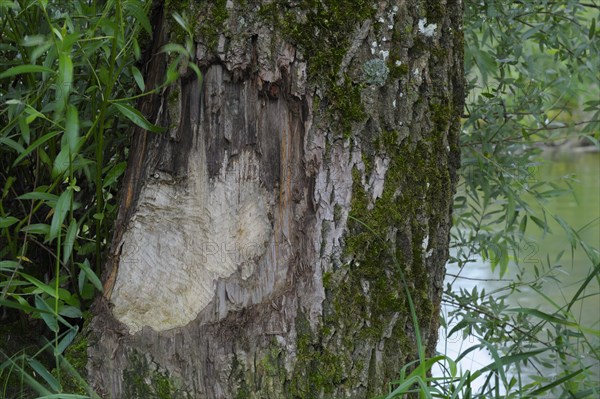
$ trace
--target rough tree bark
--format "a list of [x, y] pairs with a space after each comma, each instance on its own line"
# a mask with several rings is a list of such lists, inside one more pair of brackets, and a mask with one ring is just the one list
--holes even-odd
[[423, 340], [430, 355], [436, 345], [441, 291], [447, 257], [452, 200], [459, 161], [459, 118], [463, 105], [462, 48], [462, 5], [460, 0], [404, 0], [192, 1], [177, 6], [168, 1], [154, 9], [155, 32], [145, 73], [149, 87], [163, 80], [168, 59], [157, 49], [181, 36], [170, 13], [185, 10], [195, 30], [196, 61], [203, 73], [203, 82], [185, 73], [176, 86], [141, 104], [142, 110], [155, 122], [170, 127], [163, 135], [135, 131], [111, 253], [104, 272], [105, 292], [95, 305], [91, 331], [88, 370], [95, 386], [108, 398], [174, 397], [207, 398], [366, 398], [385, 391], [402, 366], [416, 357], [415, 331], [404, 289], [404, 280], [415, 303]]

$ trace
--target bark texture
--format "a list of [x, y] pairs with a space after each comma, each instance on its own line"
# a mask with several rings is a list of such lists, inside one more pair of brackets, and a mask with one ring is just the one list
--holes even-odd
[[406, 297], [407, 287], [416, 306], [422, 338], [430, 354], [435, 350], [444, 267], [447, 258], [452, 199], [459, 162], [458, 137], [463, 101], [462, 52], [462, 3], [458, 0], [405, 1], [317, 0], [283, 1], [191, 1], [185, 4], [164, 3], [154, 10], [155, 31], [145, 72], [148, 87], [164, 79], [168, 58], [157, 49], [181, 36], [169, 14], [185, 10], [195, 28], [196, 62], [203, 72], [202, 82], [186, 72], [175, 86], [141, 104], [144, 114], [170, 129], [160, 136], [136, 130], [110, 256], [104, 273], [105, 293], [97, 302], [91, 328], [88, 370], [96, 388], [111, 398], [365, 398], [386, 392], [387, 384], [416, 355], [415, 332]]

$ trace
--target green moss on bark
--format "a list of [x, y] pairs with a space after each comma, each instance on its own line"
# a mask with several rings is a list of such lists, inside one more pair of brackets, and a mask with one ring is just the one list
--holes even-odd
[[123, 382], [125, 397], [132, 399], [145, 399], [149, 398], [158, 399], [186, 399], [190, 397], [185, 391], [180, 388], [181, 384], [168, 374], [166, 371], [160, 370], [158, 365], [148, 360], [146, 356], [136, 351], [132, 351], [128, 357], [128, 367], [123, 372]]
[[330, 348], [323, 345], [322, 339], [324, 335], [322, 329], [316, 332], [312, 331], [308, 320], [300, 308], [296, 317], [297, 349], [297, 361], [295, 371], [287, 390], [291, 398], [306, 398], [329, 397], [342, 383], [343, 375], [342, 371], [345, 363], [350, 361], [348, 353], [333, 353]]
[[391, 61], [387, 64], [390, 70], [390, 77], [393, 79], [398, 79], [403, 77], [407, 75], [409, 71], [409, 68], [407, 64], [403, 64], [397, 65], [395, 61]]
[[426, 11], [425, 15], [428, 23], [437, 23], [442, 21], [445, 15], [445, 1], [443, 5], [441, 0], [425, 0], [424, 5]]
[[234, 354], [233, 361], [232, 360], [230, 379], [233, 386], [237, 387], [235, 395], [235, 399], [247, 399], [251, 398], [251, 391], [246, 379], [248, 373], [244, 366]]
[[218, 45], [219, 37], [223, 30], [223, 26], [229, 15], [228, 11], [226, 7], [227, 0], [214, 0], [208, 3], [210, 4], [207, 13], [208, 17], [204, 23], [198, 25], [196, 29], [204, 40], [206, 45], [210, 50], [215, 51]]
[[[353, 195], [345, 244], [345, 256], [352, 261], [339, 269], [324, 273], [323, 280], [327, 299], [324, 303], [323, 319], [320, 327], [313, 331], [304, 315], [300, 311], [296, 320], [298, 360], [291, 386], [292, 397], [327, 397], [343, 385], [354, 386], [351, 381], [361, 377], [365, 367], [369, 367], [367, 391], [369, 395], [380, 394], [385, 382], [396, 377], [400, 365], [416, 358], [416, 346], [404, 284], [403, 274], [415, 306], [421, 331], [429, 333], [437, 321], [438, 309], [431, 296], [431, 277], [427, 268], [427, 258], [431, 240], [444, 219], [451, 199], [451, 183], [446, 154], [447, 133], [454, 118], [451, 101], [440, 99], [429, 104], [431, 125], [421, 136], [409, 137], [401, 141], [399, 134], [394, 131], [383, 132], [371, 140], [362, 158], [371, 166], [376, 155], [383, 154], [390, 160], [381, 197], [374, 201], [363, 186], [364, 175], [358, 168], [353, 170]], [[382, 362], [353, 359], [351, 353], [358, 347], [371, 348], [373, 357], [381, 342], [384, 342]]]
[[[80, 378], [70, 374], [63, 374], [63, 390], [66, 392], [78, 394], [86, 394], [89, 387], [84, 383], [87, 376], [87, 371], [86, 371], [88, 356], [87, 357], [88, 342], [87, 337], [83, 334], [79, 333], [75, 340], [66, 350], [64, 354], [66, 361], [73, 367]], [[87, 315], [86, 320], [88, 319], [89, 315]]]
[[280, 30], [285, 37], [298, 46], [304, 58], [308, 60], [308, 78], [312, 81], [320, 84], [325, 90], [321, 104], [331, 112], [332, 119], [346, 136], [350, 133], [351, 123], [364, 119], [365, 115], [360, 92], [363, 84], [352, 80], [346, 71], [341, 71], [342, 61], [351, 44], [349, 40], [359, 24], [375, 15], [376, 9], [373, 2], [368, 0], [301, 0], [295, 8], [289, 9], [284, 1], [261, 6], [260, 15]]
[[[191, 30], [202, 42], [209, 50], [216, 51], [220, 34], [223, 33], [223, 27], [229, 15], [227, 8], [227, 0], [188, 0], [184, 1], [168, 0], [165, 3], [166, 16], [172, 22], [172, 14], [175, 12], [187, 15], [187, 21], [190, 25]], [[182, 44], [187, 34], [176, 22], [170, 23], [171, 35], [171, 40], [176, 43]]]

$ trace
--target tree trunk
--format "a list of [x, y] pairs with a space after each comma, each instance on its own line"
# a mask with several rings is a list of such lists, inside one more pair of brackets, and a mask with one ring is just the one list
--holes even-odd
[[179, 10], [169, 1], [154, 10], [155, 31], [145, 74], [148, 87], [161, 83], [169, 59], [157, 50], [166, 42], [180, 40], [181, 32], [171, 17], [172, 12], [185, 10], [194, 28], [197, 64], [203, 72], [202, 82], [185, 72], [176, 86], [140, 104], [145, 115], [170, 129], [161, 135], [135, 131], [109, 260], [104, 273], [105, 292], [95, 305], [91, 329], [88, 370], [95, 387], [108, 398], [365, 398], [384, 393], [403, 365], [416, 358], [415, 326], [411, 317], [406, 291], [415, 303], [421, 337], [429, 355], [435, 350], [445, 263], [447, 259], [452, 200], [459, 163], [458, 134], [463, 102], [461, 0], [402, 1], [336, 0], [265, 1], [191, 1]]

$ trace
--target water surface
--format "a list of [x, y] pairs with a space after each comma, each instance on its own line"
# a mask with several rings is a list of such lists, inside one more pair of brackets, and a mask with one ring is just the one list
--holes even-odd
[[[547, 162], [537, 168], [531, 176], [533, 183], [538, 179], [555, 181], [565, 188], [569, 186], [573, 189], [571, 194], [554, 197], [542, 204], [527, 198], [527, 203], [537, 210], [544, 209], [549, 217], [550, 233], [546, 233], [530, 221], [518, 255], [519, 264], [527, 277], [534, 278], [535, 270], [541, 272], [553, 267], [556, 280], [546, 278], [542, 294], [525, 287], [507, 298], [507, 303], [512, 307], [525, 307], [539, 309], [551, 313], [557, 309], [542, 296], [547, 296], [558, 306], [565, 306], [573, 298], [581, 283], [589, 274], [594, 266], [579, 244], [575, 250], [571, 249], [569, 236], [557, 221], [552, 219], [550, 215], [556, 215], [575, 229], [581, 239], [596, 248], [600, 248], [600, 153], [558, 153], [546, 155]], [[488, 293], [508, 285], [503, 279], [514, 279], [518, 271], [515, 261], [511, 261], [507, 274], [500, 279], [499, 270], [492, 272], [490, 264], [479, 258], [464, 269], [453, 285], [456, 291], [462, 288], [470, 291], [475, 287], [480, 291], [484, 288]], [[600, 329], [600, 302], [598, 282], [596, 278], [585, 292], [589, 297], [577, 302], [572, 309], [573, 315], [578, 322], [590, 328]], [[445, 329], [441, 329], [438, 351], [453, 358], [477, 342], [472, 336], [464, 340], [457, 334], [448, 338]], [[492, 362], [492, 357], [485, 351], [475, 351], [461, 362], [460, 366], [465, 370], [477, 370]], [[448, 274], [459, 274], [457, 265], [448, 265], [447, 270]], [[455, 278], [448, 276], [446, 280], [449, 284]], [[556, 373], [562, 371], [556, 369], [552, 371]]]

